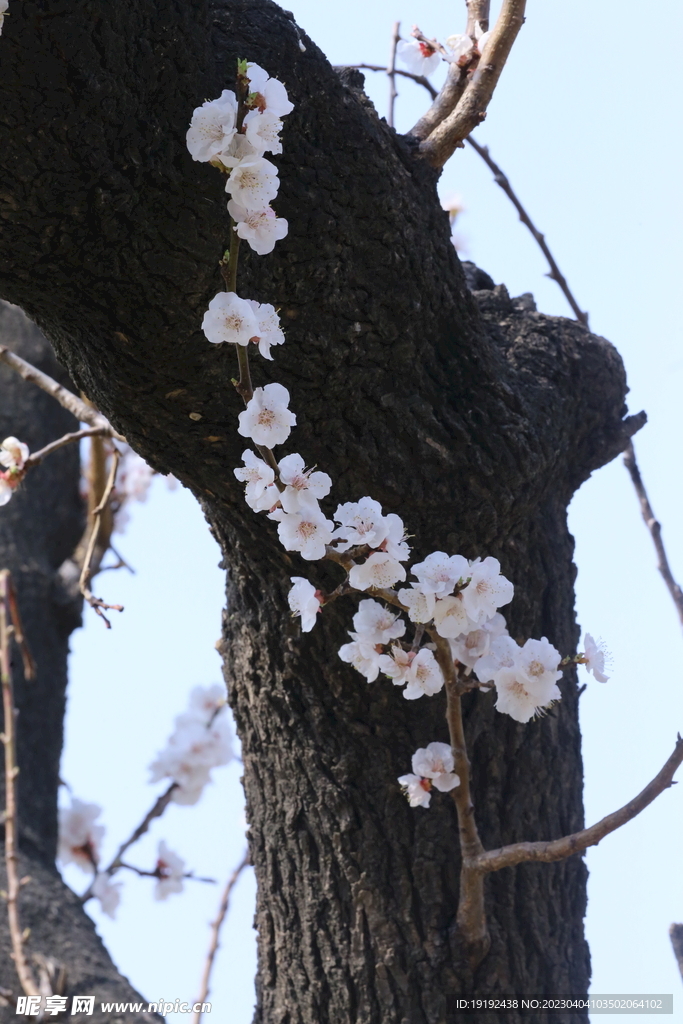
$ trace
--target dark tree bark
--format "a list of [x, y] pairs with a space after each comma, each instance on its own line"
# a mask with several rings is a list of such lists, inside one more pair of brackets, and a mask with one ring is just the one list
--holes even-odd
[[[63, 448], [32, 471], [9, 504], [0, 510], [0, 567], [11, 569], [27, 639], [38, 669], [34, 681], [24, 681], [20, 655], [13, 659], [18, 744], [21, 872], [32, 879], [21, 891], [22, 926], [30, 928], [28, 954], [39, 954], [66, 967], [68, 994], [96, 995], [99, 1000], [135, 1001], [141, 998], [117, 972], [76, 896], [63, 884], [55, 868], [57, 829], [57, 798], [67, 675], [68, 636], [80, 624], [81, 602], [64, 582], [59, 570], [75, 549], [85, 525], [83, 503], [79, 495], [79, 457], [77, 447]], [[75, 420], [52, 399], [1, 365], [0, 370], [0, 435], [19, 435], [33, 451], [76, 427]], [[0, 307], [0, 342], [69, 387], [71, 382], [56, 362], [46, 339], [18, 308], [2, 303]], [[6, 912], [0, 913], [0, 987], [20, 995], [12, 961]], [[120, 1018], [132, 1023], [158, 1019], [151, 1015], [128, 1014]], [[0, 1021], [18, 1020], [12, 1007], [0, 1007]], [[4, 809], [4, 770], [0, 775], [0, 792]], [[90, 1020], [102, 1022], [111, 1018], [96, 1012]], [[5, 888], [4, 859], [0, 871], [0, 887]]]
[[[271, 256], [243, 259], [239, 293], [280, 306], [288, 338], [273, 364], [255, 364], [255, 384], [277, 380], [288, 386], [299, 423], [287, 446], [332, 475], [336, 502], [370, 494], [405, 519], [419, 556], [438, 549], [499, 557], [517, 592], [507, 614], [512, 636], [546, 635], [565, 654], [575, 651], [572, 543], [566, 524], [566, 504], [587, 475], [621, 451], [641, 419], [624, 420], [625, 377], [616, 350], [575, 322], [539, 315], [471, 267], [471, 295], [435, 193], [436, 174], [419, 159], [415, 146], [386, 127], [364, 96], [357, 72], [339, 78], [310, 39], [301, 53], [292, 19], [267, 0], [49, 0], [15, 3], [0, 43], [6, 89], [0, 116], [1, 211], [0, 290], [44, 328], [73, 379], [156, 468], [175, 474], [197, 495], [225, 556], [229, 587], [223, 650], [230, 696], [243, 744], [252, 854], [258, 881], [259, 974], [257, 1024], [442, 1024], [448, 995], [586, 992], [590, 963], [582, 931], [586, 875], [582, 859], [506, 870], [486, 882], [492, 949], [473, 977], [453, 937], [459, 857], [452, 805], [444, 798], [427, 812], [411, 810], [396, 786], [416, 747], [446, 736], [443, 695], [409, 704], [387, 681], [368, 685], [337, 659], [353, 606], [332, 605], [312, 634], [301, 637], [285, 606], [290, 574], [328, 583], [335, 572], [281, 551], [273, 525], [249, 512], [232, 472], [245, 445], [235, 430], [241, 402], [231, 385], [235, 352], [207, 344], [198, 327], [207, 302], [221, 286], [217, 262], [228, 241], [225, 196], [219, 172], [190, 160], [183, 139], [193, 107], [232, 84], [237, 56], [257, 61], [285, 83], [297, 107], [285, 125], [278, 212], [290, 221], [290, 233]], [[544, 719], [524, 727], [494, 712], [492, 695], [471, 695], [465, 703], [478, 816], [484, 844], [555, 837], [580, 827], [582, 775], [575, 678], [565, 673], [562, 702]], [[585, 1021], [583, 1012], [552, 1020]]]

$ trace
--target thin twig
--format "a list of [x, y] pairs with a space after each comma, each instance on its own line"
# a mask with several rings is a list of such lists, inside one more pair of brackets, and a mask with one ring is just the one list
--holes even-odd
[[670, 927], [669, 933], [673, 949], [682, 979], [683, 977], [683, 924], [678, 924], [674, 923]]
[[22, 656], [24, 675], [25, 681], [32, 681], [35, 677], [36, 670], [34, 660], [25, 637], [19, 610], [16, 592], [10, 575], [8, 572], [6, 586], [10, 617], [12, 624], [13, 637], [20, 649]]
[[[425, 76], [418, 75], [395, 67], [394, 74], [410, 79], [428, 90], [434, 99], [438, 94], [437, 91]], [[378, 65], [372, 65], [364, 63], [359, 64], [341, 65], [334, 66], [336, 70], [342, 70], [346, 68], [360, 69], [386, 73], [386, 67]]]
[[0, 346], [0, 360], [14, 370], [25, 380], [38, 386], [49, 394], [80, 421], [108, 432], [111, 437], [121, 441], [125, 441], [124, 437], [116, 432], [104, 417], [85, 402], [62, 386], [52, 378], [9, 350], [4, 346]]
[[454, 108], [431, 132], [421, 143], [420, 152], [434, 167], [441, 168], [456, 149], [478, 124], [486, 118], [486, 111], [517, 35], [524, 21], [526, 0], [503, 0], [499, 17], [489, 36], [476, 68], [473, 72], [463, 93]]
[[593, 826], [553, 841], [525, 842], [508, 845], [499, 849], [486, 851], [475, 858], [472, 866], [477, 870], [483, 872], [495, 871], [524, 862], [551, 862], [564, 859], [600, 842], [603, 838], [637, 816], [666, 789], [674, 785], [673, 776], [683, 761], [683, 739], [679, 735], [673, 752], [659, 773], [639, 794], [620, 809], [606, 816]]
[[554, 258], [545, 240], [545, 236], [534, 225], [529, 215], [514, 191], [506, 175], [495, 161], [491, 158], [488, 147], [481, 145], [471, 135], [465, 140], [485, 162], [492, 172], [496, 183], [505, 193], [516, 208], [520, 220], [528, 229], [541, 249], [549, 264], [550, 272], [546, 275], [559, 285], [578, 321], [588, 327], [589, 323], [587, 312], [581, 310]]
[[235, 869], [228, 880], [222, 895], [216, 919], [211, 923], [211, 940], [202, 975], [200, 993], [196, 1002], [200, 1004], [199, 1009], [195, 1011], [192, 1020], [192, 1024], [200, 1024], [203, 1015], [202, 1006], [208, 997], [211, 974], [219, 944], [220, 931], [227, 912], [232, 891], [242, 872], [250, 864], [250, 855], [247, 849], [240, 863]]
[[398, 94], [397, 92], [395, 78], [396, 74], [396, 58], [397, 46], [400, 39], [400, 22], [396, 21], [393, 26], [389, 60], [386, 70], [387, 75], [389, 79], [389, 95], [387, 124], [393, 128], [394, 126], [395, 102]]
[[111, 628], [111, 625], [103, 610], [112, 610], [123, 611], [123, 606], [108, 604], [93, 595], [88, 585], [91, 571], [91, 562], [100, 530], [102, 513], [106, 508], [115, 483], [119, 459], [119, 451], [114, 448], [109, 476], [103, 495], [99, 503], [92, 511], [93, 523], [90, 537], [79, 581], [80, 592], [88, 603], [104, 621], [107, 628]]
[[651, 506], [640, 472], [636, 459], [633, 444], [630, 440], [624, 454], [624, 464], [628, 471], [639, 500], [643, 519], [650, 533], [657, 554], [658, 568], [665, 582], [678, 613], [682, 626], [683, 624], [683, 593], [679, 585], [674, 578], [670, 567], [661, 534], [661, 525], [657, 519]]
[[[11, 614], [10, 591], [10, 575], [8, 570], [1, 570], [0, 575], [0, 675], [2, 687], [4, 726], [2, 741], [4, 746], [6, 807], [4, 817], [5, 845], [5, 857], [7, 880], [6, 898], [13, 959], [18, 977], [23, 990], [27, 995], [40, 995], [40, 990], [26, 956], [18, 903], [21, 886], [18, 869], [18, 803], [17, 778], [19, 771], [16, 761], [15, 711], [10, 654], [10, 624]], [[17, 630], [17, 622], [13, 626]], [[20, 625], [18, 631], [21, 635]]]
[[32, 453], [24, 463], [24, 468], [29, 469], [41, 462], [46, 456], [66, 445], [79, 442], [83, 439], [99, 436], [100, 437], [112, 437], [112, 432], [110, 427], [90, 427], [85, 429], [63, 435], [62, 437], [50, 443], [36, 452]]
[[[140, 837], [148, 831], [153, 820], [161, 816], [170, 802], [174, 791], [178, 786], [177, 782], [172, 782], [162, 795], [161, 794], [128, 839], [120, 845], [113, 859], [103, 872], [111, 876], [123, 866], [123, 855]], [[92, 883], [81, 897], [83, 904], [92, 897]]]
[[[149, 877], [161, 880], [167, 878], [158, 867], [151, 871], [140, 868], [127, 862], [121, 861], [119, 868], [129, 870], [140, 877]], [[192, 872], [186, 872], [180, 877], [204, 883], [213, 884], [217, 884], [214, 878], [198, 876]]]

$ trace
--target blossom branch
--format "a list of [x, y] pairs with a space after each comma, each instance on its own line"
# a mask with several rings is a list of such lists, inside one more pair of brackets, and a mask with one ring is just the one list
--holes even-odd
[[231, 894], [242, 872], [250, 863], [250, 855], [247, 849], [240, 863], [233, 872], [227, 882], [221, 898], [217, 915], [211, 926], [211, 940], [202, 975], [199, 995], [196, 1002], [200, 1004], [200, 1009], [194, 1012], [192, 1024], [200, 1024], [202, 1013], [201, 1007], [208, 997], [211, 974], [219, 944], [220, 931], [227, 913]]
[[125, 438], [116, 432], [106, 419], [90, 405], [69, 391], [48, 375], [12, 352], [4, 346], [0, 346], [0, 361], [7, 365], [27, 381], [36, 385], [49, 394], [80, 421], [100, 429], [109, 436], [125, 443]]
[[[21, 926], [18, 899], [23, 880], [19, 878], [18, 865], [18, 802], [17, 779], [19, 771], [16, 761], [16, 722], [10, 654], [10, 639], [12, 632], [12, 606], [16, 607], [16, 602], [10, 597], [11, 589], [9, 570], [1, 570], [0, 575], [0, 674], [2, 689], [4, 728], [2, 739], [4, 748], [6, 809], [4, 815], [5, 847], [5, 857], [7, 880], [6, 898], [13, 959], [18, 977], [23, 990], [27, 995], [40, 995], [40, 990], [28, 961], [24, 946], [24, 933]], [[21, 637], [22, 631], [15, 620], [14, 628]]]
[[422, 154], [434, 167], [441, 168], [448, 159], [475, 127], [485, 119], [486, 111], [517, 35], [524, 21], [526, 0], [503, 0], [500, 15], [484, 47], [484, 51], [465, 89], [452, 110], [435, 126], [428, 136], [423, 138], [420, 148]]
[[459, 836], [462, 859], [458, 908], [456, 921], [458, 932], [466, 947], [471, 961], [478, 963], [488, 951], [490, 940], [486, 923], [483, 882], [483, 874], [472, 867], [473, 863], [484, 851], [476, 824], [470, 786], [470, 764], [467, 752], [462, 716], [461, 698], [458, 688], [457, 676], [448, 641], [438, 635], [434, 629], [429, 632], [436, 645], [436, 659], [444, 676], [447, 698], [447, 720], [455, 770], [460, 782], [452, 791], [458, 818]]
[[683, 740], [679, 734], [674, 750], [658, 774], [637, 796], [618, 810], [608, 815], [591, 827], [552, 841], [522, 842], [479, 854], [472, 863], [475, 870], [486, 873], [525, 862], [552, 862], [564, 859], [597, 844], [606, 836], [637, 816], [666, 789], [674, 785], [673, 776], [683, 761]]
[[650, 533], [657, 554], [658, 568], [665, 582], [678, 613], [682, 626], [683, 624], [683, 592], [673, 576], [668, 560], [662, 537], [661, 525], [655, 515], [649, 500], [637, 463], [633, 444], [630, 440], [622, 460], [628, 471], [640, 503], [642, 517]]
[[112, 610], [123, 611], [123, 607], [119, 605], [111, 605], [94, 596], [89, 588], [89, 583], [91, 575], [91, 562], [100, 531], [102, 520], [102, 515], [108, 504], [115, 482], [119, 459], [119, 452], [114, 448], [109, 476], [101, 499], [98, 505], [93, 509], [92, 516], [93, 523], [80, 577], [79, 584], [80, 591], [88, 603], [104, 621], [107, 628], [112, 627], [103, 610]]
[[[153, 820], [161, 816], [172, 799], [173, 793], [178, 785], [174, 780], [169, 786], [157, 799], [152, 807], [147, 813], [141, 822], [126, 841], [121, 844], [109, 865], [104, 869], [103, 873], [111, 876], [123, 866], [123, 854], [148, 831]], [[81, 897], [81, 902], [85, 904], [93, 895], [93, 887], [92, 883]]]

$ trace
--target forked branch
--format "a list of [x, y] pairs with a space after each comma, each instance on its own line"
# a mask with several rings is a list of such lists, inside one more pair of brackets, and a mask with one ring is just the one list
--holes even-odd
[[500, 15], [484, 47], [484, 51], [463, 92], [452, 110], [436, 125], [428, 136], [423, 138], [420, 148], [422, 155], [434, 166], [440, 169], [476, 126], [485, 119], [487, 108], [518, 33], [524, 21], [526, 0], [503, 0]]
[[111, 628], [111, 624], [104, 613], [105, 610], [112, 610], [123, 611], [123, 607], [119, 605], [111, 605], [94, 596], [89, 587], [92, 565], [92, 560], [99, 536], [103, 514], [107, 508], [110, 497], [115, 484], [116, 476], [119, 460], [119, 451], [114, 448], [108, 480], [100, 502], [92, 511], [92, 527], [79, 581], [79, 589], [85, 599], [96, 612], [104, 621], [107, 628]]

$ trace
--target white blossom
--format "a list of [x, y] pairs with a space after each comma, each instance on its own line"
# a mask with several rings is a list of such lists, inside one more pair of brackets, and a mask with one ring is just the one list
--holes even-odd
[[382, 514], [382, 509], [380, 503], [366, 495], [357, 502], [349, 502], [339, 505], [334, 514], [335, 521], [341, 524], [335, 532], [335, 537], [339, 542], [337, 546], [337, 551], [345, 551], [356, 545], [367, 545], [372, 548], [379, 548], [387, 537], [389, 528], [387, 520]]
[[29, 448], [25, 443], [12, 436], [4, 439], [0, 445], [0, 464], [9, 469], [21, 470], [29, 456]]
[[419, 748], [412, 757], [412, 771], [417, 775], [431, 780], [433, 785], [441, 792], [449, 792], [459, 784], [460, 780], [458, 775], [454, 773], [454, 761], [452, 751], [449, 744], [438, 742], [432, 742], [425, 748]]
[[247, 241], [253, 251], [260, 255], [264, 255], [273, 251], [275, 242], [285, 237], [288, 231], [288, 223], [286, 219], [278, 217], [270, 206], [257, 209], [249, 210], [230, 199], [228, 203], [228, 210], [235, 223], [235, 229], [238, 236]]
[[270, 383], [263, 388], [256, 387], [246, 409], [238, 415], [238, 434], [251, 438], [256, 444], [271, 448], [275, 445], [284, 443], [296, 422], [296, 416], [288, 408], [290, 396], [286, 388], [278, 383]]
[[276, 167], [263, 157], [255, 156], [248, 156], [240, 161], [233, 169], [226, 183], [226, 190], [238, 204], [248, 210], [261, 210], [271, 202], [277, 195], [279, 186], [279, 180]]
[[444, 682], [443, 676], [432, 651], [423, 647], [416, 655], [408, 669], [407, 678], [407, 684], [403, 692], [404, 698], [411, 700], [417, 699], [423, 695], [433, 695], [442, 689]]
[[162, 839], [158, 845], [158, 853], [156, 867], [158, 878], [154, 890], [154, 900], [165, 900], [173, 893], [178, 893], [183, 890], [184, 884], [185, 861], [172, 851]]
[[325, 518], [324, 514], [317, 508], [310, 506], [297, 513], [288, 513], [283, 510], [278, 509], [271, 513], [269, 517], [278, 520], [278, 537], [287, 551], [299, 551], [305, 560], [316, 560], [324, 558], [326, 545], [331, 542], [334, 524]]
[[270, 348], [284, 343], [285, 335], [281, 328], [278, 315], [273, 305], [266, 303], [259, 303], [254, 300], [247, 300], [253, 311], [258, 325], [257, 333], [259, 353], [269, 361], [273, 358], [270, 354]]
[[464, 605], [468, 615], [474, 624], [481, 624], [492, 617], [498, 608], [512, 601], [514, 590], [512, 583], [500, 574], [500, 563], [496, 558], [488, 557], [482, 560], [478, 558], [469, 564], [468, 574], [471, 578], [469, 583], [462, 593]]
[[372, 645], [386, 645], [392, 640], [400, 638], [404, 635], [406, 627], [405, 622], [384, 605], [372, 599], [365, 599], [360, 602], [358, 610], [353, 617], [353, 623], [356, 635]]
[[9, 501], [14, 493], [14, 489], [8, 482], [4, 476], [0, 475], [0, 506], [6, 505]]
[[115, 919], [115, 912], [120, 902], [121, 894], [122, 882], [113, 882], [110, 875], [105, 872], [96, 875], [92, 885], [92, 891], [94, 896], [99, 900], [101, 909], [104, 913], [112, 919]]
[[477, 678], [483, 683], [495, 681], [497, 675], [503, 668], [514, 668], [520, 647], [508, 634], [503, 634], [492, 640], [489, 651], [486, 655], [478, 659], [474, 668]]
[[544, 693], [539, 693], [538, 688], [532, 688], [520, 678], [516, 669], [505, 668], [500, 670], [496, 677], [497, 702], [495, 706], [498, 711], [509, 715], [518, 722], [526, 723], [542, 708], [546, 706], [552, 701], [561, 698], [561, 694], [555, 683], [551, 684], [546, 688]]
[[493, 617], [477, 628], [459, 636], [450, 643], [453, 658], [472, 670], [479, 659], [489, 654], [492, 641], [501, 635], [507, 635], [506, 623], [502, 614], [496, 613]]
[[441, 59], [438, 53], [428, 44], [413, 40], [409, 41], [401, 40], [397, 46], [397, 54], [412, 73], [421, 76], [429, 76], [439, 65]]
[[413, 566], [411, 571], [418, 579], [424, 592], [430, 592], [439, 596], [444, 596], [452, 593], [454, 588], [459, 581], [465, 581], [470, 575], [468, 560], [460, 555], [449, 556], [444, 552], [438, 551], [430, 554], [424, 561]]
[[372, 645], [361, 641], [355, 640], [344, 645], [339, 650], [339, 657], [344, 661], [350, 664], [370, 682], [376, 681], [380, 668], [379, 662], [381, 657]]
[[391, 648], [390, 656], [383, 654], [379, 656], [378, 664], [381, 671], [390, 678], [391, 678], [395, 685], [404, 685], [408, 680], [408, 674], [411, 665], [416, 656], [416, 652], [402, 650], [404, 649], [396, 645]]
[[421, 584], [412, 584], [410, 588], [399, 590], [397, 595], [399, 600], [408, 610], [410, 620], [417, 623], [426, 623], [432, 620], [436, 601], [435, 595], [430, 591], [425, 591]]
[[259, 153], [269, 152], [275, 154], [282, 154], [282, 145], [279, 137], [279, 133], [283, 127], [281, 119], [268, 110], [262, 112], [254, 108], [247, 114], [244, 120], [245, 135], [249, 143]]
[[245, 499], [250, 508], [256, 511], [272, 508], [272, 502], [264, 504], [263, 499], [268, 489], [273, 485], [275, 477], [274, 470], [254, 454], [251, 450], [247, 449], [242, 454], [244, 465], [233, 470], [235, 477], [239, 480], [246, 483]]
[[474, 47], [474, 43], [469, 35], [460, 34], [456, 34], [446, 38], [446, 46], [450, 53], [451, 61], [461, 66], [466, 63]]
[[73, 863], [86, 872], [92, 873], [99, 860], [101, 842], [105, 831], [104, 826], [95, 823], [102, 810], [98, 804], [86, 803], [73, 797], [69, 808], [61, 807], [58, 812], [59, 829], [57, 858], [65, 865]]
[[355, 589], [363, 591], [373, 587], [378, 588], [385, 588], [390, 587], [399, 580], [403, 581], [406, 577], [406, 570], [399, 562], [386, 553], [379, 551], [374, 551], [363, 563], [354, 565], [349, 572], [349, 582]]
[[284, 491], [280, 493], [280, 499], [283, 509], [289, 513], [299, 512], [312, 507], [317, 509], [318, 500], [328, 495], [332, 485], [331, 479], [327, 473], [319, 471], [306, 470], [304, 460], [300, 454], [291, 454], [279, 461], [278, 466], [281, 482], [286, 485]]
[[303, 632], [308, 632], [312, 630], [316, 622], [317, 615], [321, 608], [321, 602], [318, 597], [319, 591], [308, 581], [304, 578], [298, 577], [290, 577], [291, 581], [294, 585], [289, 592], [288, 597], [289, 606], [293, 613], [301, 617], [301, 627]]
[[448, 595], [442, 598], [437, 598], [433, 616], [437, 633], [444, 638], [454, 638], [471, 629], [473, 624], [469, 618], [465, 607], [462, 594]]
[[249, 62], [247, 66], [247, 74], [250, 84], [250, 92], [259, 94], [262, 100], [259, 106], [273, 115], [280, 117], [287, 115], [294, 109], [294, 105], [289, 101], [285, 87], [278, 79], [270, 78], [265, 70], [254, 62]]
[[489, 38], [490, 38], [491, 32], [490, 31], [481, 34], [477, 39], [477, 47], [480, 55], [483, 54], [484, 50]]
[[419, 807], [417, 806], [429, 807], [431, 796], [431, 792], [432, 784], [430, 780], [422, 778], [414, 774], [408, 774], [398, 778], [398, 781], [404, 791], [411, 807]]
[[188, 149], [194, 160], [203, 162], [221, 159], [235, 135], [236, 127], [237, 101], [233, 92], [224, 89], [219, 99], [208, 101], [194, 110], [190, 126], [186, 138]]
[[259, 335], [259, 326], [256, 314], [249, 300], [242, 299], [233, 292], [218, 292], [210, 302], [202, 322], [202, 329], [208, 341], [215, 344], [226, 342], [246, 346], [251, 339]]
[[610, 677], [604, 674], [605, 664], [605, 652], [603, 647], [598, 643], [594, 639], [589, 633], [586, 633], [584, 639], [584, 653], [582, 661], [588, 672], [592, 672], [596, 680], [602, 683], [607, 682]]
[[232, 757], [231, 735], [223, 688], [216, 684], [210, 687], [197, 687], [192, 691], [188, 711], [176, 718], [174, 730], [165, 748], [157, 756], [150, 766], [152, 782], [168, 777], [177, 784], [171, 799], [178, 804], [191, 805], [197, 802], [205, 785], [209, 782], [211, 769], [229, 763]]
[[406, 533], [404, 524], [400, 517], [393, 513], [388, 513], [384, 518], [384, 524], [387, 531], [387, 535], [381, 545], [381, 550], [385, 551], [398, 561], [406, 561], [410, 556], [410, 548], [406, 541]]
[[228, 169], [234, 168], [246, 159], [259, 157], [260, 153], [253, 147], [244, 134], [238, 133], [233, 136], [231, 141], [222, 152], [220, 157], [220, 161], [223, 166]]
[[540, 640], [528, 639], [517, 655], [516, 664], [517, 675], [532, 695], [538, 696], [537, 704], [542, 707], [555, 697], [549, 695], [555, 684], [562, 676], [562, 672], [558, 667], [561, 660], [561, 656], [554, 646], [544, 636]]

